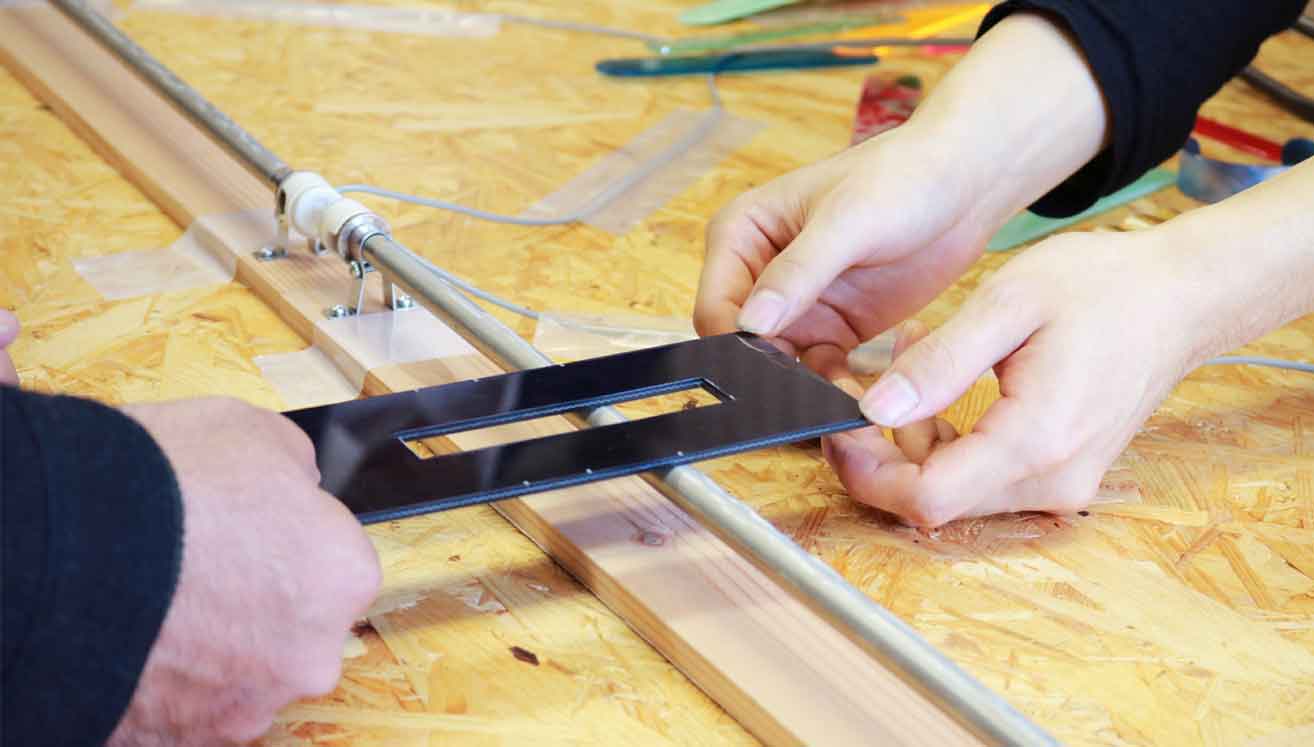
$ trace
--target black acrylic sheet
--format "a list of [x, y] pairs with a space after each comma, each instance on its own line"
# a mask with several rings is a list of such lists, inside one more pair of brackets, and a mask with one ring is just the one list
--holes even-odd
[[[655, 470], [814, 437], [866, 425], [855, 400], [758, 337], [737, 333], [531, 370], [301, 410], [287, 413], [315, 442], [322, 487], [340, 498], [365, 524], [443, 510]], [[406, 446], [406, 442], [651, 397], [697, 387], [714, 394], [719, 404], [423, 459]]]

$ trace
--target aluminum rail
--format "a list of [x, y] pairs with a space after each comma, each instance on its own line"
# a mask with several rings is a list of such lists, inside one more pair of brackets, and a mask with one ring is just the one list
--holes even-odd
[[[653, 485], [785, 585], [792, 595], [836, 626], [857, 643], [900, 672], [905, 679], [987, 741], [1007, 745], [1058, 745], [1055, 740], [925, 641], [916, 631], [849, 583], [838, 572], [807, 551], [696, 468], [682, 465], [654, 476]], [[365, 241], [364, 255], [381, 274], [457, 330], [477, 348], [507, 369], [516, 370], [554, 365], [552, 360], [423, 264], [385, 234], [376, 234]], [[594, 427], [622, 422], [627, 419], [611, 406], [585, 412], [582, 417]]]
[[[779, 581], [795, 597], [898, 672], [906, 682], [920, 690], [977, 735], [994, 744], [1049, 747], [1059, 743], [926, 642], [917, 632], [886, 610], [694, 467], [681, 466], [648, 478], [658, 488]], [[509, 370], [553, 365], [552, 360], [432, 271], [386, 234], [378, 233], [365, 240], [362, 253], [380, 273], [449, 324], [471, 344]], [[55, 5], [225, 146], [249, 169], [277, 187], [291, 168], [81, 0], [50, 0]], [[613, 408], [604, 406], [581, 415], [589, 424], [597, 426], [623, 422], [626, 418]]]
[[280, 158], [261, 144], [249, 133], [124, 34], [107, 19], [82, 0], [49, 0], [53, 5], [118, 57], [214, 138], [232, 152], [247, 169], [276, 187], [291, 170]]

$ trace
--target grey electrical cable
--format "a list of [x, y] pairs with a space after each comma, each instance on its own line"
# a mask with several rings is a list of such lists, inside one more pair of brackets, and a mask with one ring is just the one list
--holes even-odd
[[1205, 365], [1247, 365], [1276, 368], [1314, 374], [1314, 364], [1267, 357], [1253, 356], [1223, 356], [1206, 361]]
[[419, 196], [364, 184], [348, 184], [336, 188], [341, 194], [357, 193], [374, 195], [412, 204], [448, 211], [491, 222], [525, 226], [546, 226], [563, 225], [583, 221], [599, 212], [636, 185], [683, 156], [707, 138], [725, 114], [725, 109], [716, 84], [716, 73], [708, 74], [708, 87], [712, 106], [700, 119], [696, 126], [670, 146], [629, 173], [625, 177], [601, 192], [581, 208], [561, 216], [538, 218], [500, 214], [444, 200]]
[[497, 295], [483, 290], [443, 269], [400, 242], [393, 237], [392, 241], [407, 254], [419, 263], [426, 269], [452, 285], [473, 296], [520, 315], [536, 320], [542, 317], [540, 313], [529, 308], [503, 298]]
[[[543, 316], [538, 312], [481, 289], [441, 268], [399, 242], [396, 242], [402, 249], [427, 269], [450, 283], [473, 296], [517, 314], [536, 320]], [[1202, 365], [1244, 365], [1273, 368], [1314, 374], [1314, 364], [1261, 356], [1220, 356], [1207, 361]]]

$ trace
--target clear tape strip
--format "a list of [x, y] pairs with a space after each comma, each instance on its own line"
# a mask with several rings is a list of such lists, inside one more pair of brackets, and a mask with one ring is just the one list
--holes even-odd
[[201, 217], [192, 223], [176, 241], [161, 249], [130, 251], [96, 257], [74, 259], [74, 269], [105, 298], [111, 300], [225, 284], [232, 280], [236, 272], [237, 255], [230, 247], [253, 250], [268, 242], [274, 231], [273, 218], [261, 210]]
[[135, 0], [129, 9], [171, 12], [212, 17], [263, 20], [326, 27], [348, 28], [353, 30], [428, 35], [432, 36], [486, 38], [500, 33], [501, 17], [492, 14], [470, 13], [442, 7], [406, 7], [330, 4], [306, 2], [276, 2], [268, 0]]
[[283, 401], [285, 410], [295, 410], [354, 399], [360, 394], [360, 388], [353, 386], [325, 352], [318, 347], [313, 346], [294, 352], [257, 356], [253, 359], [265, 380], [274, 388]]
[[324, 319], [317, 322], [311, 347], [289, 353], [259, 356], [254, 360], [262, 373], [283, 399], [287, 409], [297, 409], [353, 399], [361, 393], [369, 372], [383, 366], [477, 355], [473, 347], [426, 309], [419, 307], [413, 309], [372, 313], [336, 319]]
[[[585, 223], [616, 234], [624, 234], [691, 185], [732, 152], [751, 140], [765, 125], [760, 122], [724, 112], [703, 139], [667, 164], [636, 184], [600, 210], [583, 219]], [[630, 175], [637, 168], [658, 158], [704, 122], [705, 112], [678, 109], [641, 133], [623, 147], [611, 153], [552, 193], [541, 199], [523, 211], [521, 217], [546, 218], [577, 213]]]
[[690, 321], [682, 318], [649, 316], [626, 313], [596, 314], [577, 314], [554, 312], [540, 313], [533, 340], [534, 346], [555, 360], [570, 361], [596, 357], [695, 339], [697, 335]]

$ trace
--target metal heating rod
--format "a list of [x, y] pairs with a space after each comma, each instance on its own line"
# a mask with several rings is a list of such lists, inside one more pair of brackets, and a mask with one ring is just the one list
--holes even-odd
[[[649, 482], [780, 582], [798, 599], [899, 673], [905, 680], [990, 744], [1057, 746], [1057, 741], [926, 642], [917, 632], [873, 600], [694, 467], [680, 466], [649, 477]], [[548, 357], [425, 266], [383, 232], [364, 240], [362, 253], [384, 276], [442, 319], [480, 351], [510, 371], [554, 365]], [[251, 170], [277, 187], [291, 170], [285, 163], [81, 0], [50, 0], [61, 11], [99, 41], [235, 155]], [[583, 413], [582, 419], [595, 426], [624, 422], [626, 418], [610, 406]]]

